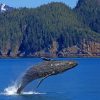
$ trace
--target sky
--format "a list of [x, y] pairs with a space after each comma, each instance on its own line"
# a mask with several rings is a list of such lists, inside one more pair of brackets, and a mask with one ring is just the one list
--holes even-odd
[[73, 8], [73, 6], [74, 8], [78, 0], [0, 0], [0, 3], [5, 3], [6, 5], [10, 5], [9, 6], [18, 8], [19, 7], [27, 7], [34, 8], [44, 4], [46, 4], [50, 2], [63, 2], [69, 6]]

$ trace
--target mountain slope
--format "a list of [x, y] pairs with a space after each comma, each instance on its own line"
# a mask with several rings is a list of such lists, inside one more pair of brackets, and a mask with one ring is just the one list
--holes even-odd
[[78, 15], [79, 17], [83, 22], [85, 24], [91, 28], [91, 30], [95, 31], [96, 32], [100, 33], [100, 0], [79, 0], [77, 6], [76, 5], [75, 11]]
[[[100, 53], [100, 34], [97, 33], [90, 29], [87, 24], [83, 24], [78, 18], [76, 13], [71, 9], [69, 7], [62, 3], [51, 3], [46, 5], [40, 6], [42, 7], [28, 9], [28, 8], [15, 9], [10, 12], [6, 12], [1, 14], [0, 17], [0, 52], [1, 56], [48, 56], [83, 56], [81, 55], [90, 56], [98, 56]], [[95, 46], [95, 49], [92, 47]]]

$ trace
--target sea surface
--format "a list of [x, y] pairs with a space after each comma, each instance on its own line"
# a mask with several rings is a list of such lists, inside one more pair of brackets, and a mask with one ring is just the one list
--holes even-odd
[[43, 61], [39, 58], [19, 58], [15, 59], [0, 59], [0, 100], [100, 100], [100, 58], [56, 58], [59, 60], [76, 60], [74, 61], [78, 62], [78, 66], [61, 74], [49, 77], [50, 78], [45, 79], [38, 89], [36, 89], [37, 83], [38, 85], [39, 80], [37, 80], [29, 84], [25, 89], [21, 95], [18, 95], [14, 92], [16, 92], [16, 84], [20, 79], [27, 69], [40, 62], [42, 62]]

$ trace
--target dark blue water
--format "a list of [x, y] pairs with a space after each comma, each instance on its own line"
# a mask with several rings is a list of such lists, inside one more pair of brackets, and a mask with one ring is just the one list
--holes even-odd
[[[25, 71], [28, 68], [39, 62], [43, 61], [42, 60], [38, 58], [25, 58], [23, 59], [0, 59], [0, 100], [100, 100], [100, 58], [68, 58], [59, 58], [59, 60], [74, 60], [78, 62], [79, 64], [78, 66], [62, 74], [61, 74], [47, 78], [40, 86], [38, 89], [35, 88], [38, 82], [36, 81], [29, 84], [25, 90], [28, 93], [21, 95], [8, 95], [4, 93], [4, 89], [5, 89], [8, 87], [13, 86], [16, 80], [20, 79], [21, 76]], [[27, 91], [35, 91], [35, 92], [31, 94]], [[38, 94], [35, 94], [36, 93]]]

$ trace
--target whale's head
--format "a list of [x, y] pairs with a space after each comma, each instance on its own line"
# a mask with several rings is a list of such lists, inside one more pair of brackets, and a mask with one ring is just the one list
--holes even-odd
[[77, 66], [79, 64], [77, 62], [73, 61], [56, 61], [58, 62], [54, 62], [53, 66], [54, 70], [53, 69], [53, 74], [56, 74], [64, 72]]
[[57, 67], [59, 68], [59, 72], [63, 72], [73, 68], [77, 66], [79, 64], [75, 61], [63, 61], [59, 62], [59, 63]]
[[75, 61], [65, 61], [63, 67], [63, 71], [65, 71], [73, 68], [77, 66], [79, 64]]
[[73, 68], [77, 66], [79, 64], [77, 62], [73, 61], [67, 61], [65, 65], [66, 65], [66, 68]]

